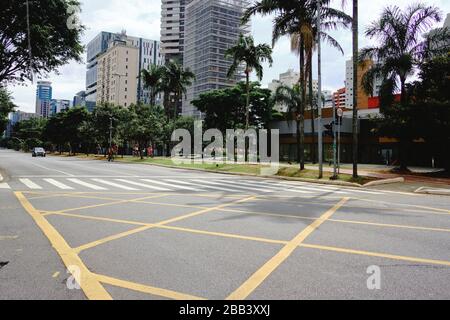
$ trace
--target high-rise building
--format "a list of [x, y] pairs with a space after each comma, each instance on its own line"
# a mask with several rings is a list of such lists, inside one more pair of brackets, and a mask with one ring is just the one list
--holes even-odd
[[139, 49], [132, 45], [129, 40], [114, 40], [110, 45], [109, 49], [102, 55], [98, 59], [97, 97], [97, 104], [108, 103], [127, 107], [133, 104], [137, 103], [137, 95], [138, 83], [137, 79], [139, 64]]
[[56, 114], [67, 110], [70, 109], [71, 102], [69, 100], [57, 99], [52, 99], [50, 103], [50, 115], [54, 115]]
[[182, 65], [183, 61], [184, 42], [185, 26], [185, 14], [186, 4], [192, 0], [162, 0], [161, 21], [161, 47], [162, 53], [165, 57], [166, 61], [173, 60], [179, 61]]
[[38, 81], [37, 85], [36, 98], [36, 114], [41, 117], [47, 118], [50, 114], [50, 105], [52, 98], [52, 83], [48, 81]]
[[241, 20], [244, 10], [249, 4], [248, 0], [193, 0], [186, 4], [186, 8], [184, 50], [184, 67], [189, 68], [196, 75], [196, 79], [193, 84], [187, 90], [187, 98], [183, 102], [182, 111], [183, 115], [197, 117], [201, 116], [197, 109], [191, 105], [191, 101], [199, 97], [200, 94], [215, 89], [221, 89], [234, 86], [242, 77], [242, 74], [237, 73], [235, 77], [230, 80], [227, 76], [228, 70], [232, 63], [230, 59], [225, 59], [225, 53], [227, 49], [235, 45], [238, 40], [240, 34], [248, 34], [250, 26], [241, 24]]
[[[358, 109], [367, 109], [368, 107], [369, 95], [365, 91], [362, 85], [362, 81], [364, 74], [374, 65], [373, 61], [368, 60], [362, 65], [358, 65]], [[353, 70], [353, 60], [346, 61], [346, 83], [345, 81], [346, 89], [346, 106], [349, 108], [353, 108], [353, 96], [354, 92], [353, 83], [353, 78], [354, 74]], [[372, 96], [379, 96], [379, 92], [381, 87], [381, 79], [374, 80]]]
[[135, 37], [126, 35], [125, 30], [120, 33], [102, 32], [93, 39], [87, 46], [87, 63], [86, 86], [86, 105], [91, 111], [95, 107], [95, 103], [99, 100], [97, 96], [98, 87], [97, 83], [98, 77], [98, 63], [99, 57], [106, 53], [113, 42], [118, 40], [127, 42], [130, 45], [138, 49], [137, 67], [137, 71], [135, 75], [136, 89], [135, 93], [137, 101], [144, 103], [150, 103], [149, 91], [144, 86], [139, 75], [143, 69], [148, 69], [150, 65], [162, 65], [164, 59], [160, 50], [160, 42], [158, 41]]

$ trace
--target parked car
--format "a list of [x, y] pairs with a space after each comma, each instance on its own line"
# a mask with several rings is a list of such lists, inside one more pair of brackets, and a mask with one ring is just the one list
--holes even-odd
[[38, 148], [34, 148], [32, 152], [32, 156], [35, 157], [46, 157], [46, 152], [43, 148], [37, 147]]

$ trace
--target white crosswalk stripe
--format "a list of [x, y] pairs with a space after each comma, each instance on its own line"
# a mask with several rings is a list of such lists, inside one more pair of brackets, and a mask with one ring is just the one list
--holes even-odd
[[[244, 191], [230, 188], [216, 186], [207, 184], [202, 180], [190, 180], [196, 183], [190, 183], [183, 181], [182, 183], [186, 184], [195, 185], [199, 185], [203, 188], [207, 189], [223, 191], [237, 193], [241, 193]], [[175, 180], [170, 180], [173, 181]]]
[[164, 188], [151, 185], [138, 182], [125, 180], [126, 179], [116, 179], [116, 181], [122, 182], [128, 184], [135, 185], [133, 186], [138, 186], [143, 188], [150, 189], [158, 191], [173, 191], [170, 189]]
[[176, 182], [169, 183], [158, 181], [147, 179], [143, 179], [143, 181], [164, 186], [165, 187], [175, 188], [177, 189], [193, 191], [203, 191], [202, 189], [198, 188], [191, 187], [187, 186], [180, 185], [179, 183], [174, 183]]
[[72, 179], [66, 179], [71, 182], [85, 187], [91, 189], [98, 191], [106, 191], [109, 189], [101, 187], [93, 184], [82, 181], [78, 179], [70, 178]]
[[92, 179], [93, 181], [106, 185], [114, 187], [120, 189], [130, 191], [139, 191], [139, 189], [134, 188], [123, 185], [116, 183], [101, 179]]
[[[334, 188], [327, 188], [317, 185], [312, 186], [305, 183], [287, 182], [276, 182], [275, 184], [291, 190], [301, 190], [319, 192], [331, 192], [331, 191], [337, 194], [348, 194], [349, 192], [340, 189]], [[259, 181], [255, 183], [266, 184], [269, 182], [265, 182]], [[294, 188], [292, 189], [289, 188]]]
[[[32, 190], [42, 190], [51, 186], [63, 190], [83, 190], [82, 187], [97, 191], [119, 190], [132, 191], [139, 191], [147, 189], [160, 192], [190, 191], [191, 192], [219, 191], [233, 193], [258, 193], [263, 194], [278, 193], [317, 194], [321, 195], [328, 194], [346, 195], [359, 194], [381, 195], [385, 193], [378, 190], [360, 190], [356, 188], [348, 188], [336, 186], [315, 184], [304, 182], [277, 180], [260, 180], [256, 179], [252, 180], [233, 178], [228, 179], [224, 178], [203, 179], [192, 177], [180, 179], [165, 177], [161, 179], [149, 178], [144, 177], [140, 178], [99, 177], [91, 176], [92, 177], [62, 178], [53, 177], [51, 178], [24, 177], [17, 179], [21, 184]], [[5, 183], [0, 184], [0, 189], [9, 189], [16, 188], [17, 182], [7, 184]]]
[[[201, 180], [192, 180], [199, 183], [207, 184], [206, 185], [207, 187], [214, 186], [214, 187], [230, 189], [228, 186], [235, 190], [244, 190], [254, 192], [257, 190], [253, 187], [238, 186], [238, 185], [232, 183], [232, 181], [228, 181], [224, 183], [218, 182], [209, 181]], [[261, 192], [267, 193], [274, 192], [268, 190], [259, 188], [258, 190]]]
[[0, 189], [11, 189], [11, 187], [6, 183], [0, 183]]
[[[276, 184], [274, 185], [267, 185], [267, 187], [266, 188], [272, 192], [287, 191], [293, 192], [295, 193], [310, 194], [313, 192], [302, 190], [289, 190], [290, 186], [289, 188], [285, 187]], [[252, 186], [254, 189], [256, 185], [251, 182], [233, 181], [234, 184], [244, 185], [247, 186]]]
[[73, 188], [65, 184], [60, 182], [53, 179], [45, 179], [43, 180], [50, 184], [57, 187], [58, 188], [64, 190], [73, 190]]
[[30, 189], [37, 190], [42, 190], [42, 187], [38, 185], [29, 179], [19, 179], [20, 182], [24, 184], [24, 185]]

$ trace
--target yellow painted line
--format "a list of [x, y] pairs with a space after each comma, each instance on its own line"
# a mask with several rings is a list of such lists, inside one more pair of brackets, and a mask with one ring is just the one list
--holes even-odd
[[106, 243], [109, 242], [129, 236], [143, 231], [144, 231], [154, 227], [152, 226], [146, 226], [142, 227], [125, 232], [107, 237], [90, 243], [86, 244], [74, 249], [74, 250], [77, 254], [83, 251]]
[[363, 225], [380, 227], [393, 228], [404, 229], [417, 230], [424, 231], [445, 232], [450, 232], [450, 229], [442, 228], [425, 227], [405, 225], [391, 224], [375, 223], [362, 221], [344, 220], [336, 219], [338, 220], [332, 219], [327, 220], [331, 222], [332, 222], [348, 224], [352, 224]]
[[242, 199], [228, 203], [222, 204], [218, 206], [210, 208], [203, 209], [199, 211], [178, 217], [177, 217], [156, 223], [157, 226], [165, 225], [180, 221], [189, 218], [201, 215], [212, 211], [216, 211], [230, 206], [242, 203], [248, 202], [257, 198], [257, 196], [251, 196], [243, 199]]
[[341, 201], [306, 228], [287, 244], [271, 259], [257, 271], [233, 293], [226, 300], [245, 300], [256, 288], [260, 286], [263, 281], [284, 262], [304, 240], [305, 240], [319, 227], [343, 206], [347, 203], [350, 198], [343, 198]]
[[196, 296], [185, 294], [169, 290], [153, 287], [131, 282], [118, 279], [102, 275], [96, 275], [95, 276], [97, 280], [105, 284], [113, 285], [114, 286], [131, 290], [144, 293], [167, 298], [175, 300], [206, 300], [205, 298], [201, 298]]
[[418, 263], [438, 265], [450, 266], [450, 261], [426, 259], [414, 257], [394, 255], [390, 254], [372, 252], [342, 248], [333, 247], [327, 246], [316, 245], [306, 244], [301, 244], [298, 246], [305, 248], [313, 249], [343, 253], [350, 254], [367, 256], [383, 258], [395, 260], [398, 260]]
[[60, 272], [55, 272], [52, 277], [55, 278], [57, 278], [60, 274]]
[[157, 226], [157, 228], [183, 232], [190, 233], [206, 235], [222, 237], [227, 238], [231, 238], [243, 240], [247, 240], [274, 244], [286, 244], [289, 242], [288, 241], [268, 239], [264, 238], [247, 236], [232, 234], [216, 232], [212, 232], [208, 231], [192, 229], [176, 227], [166, 226]]
[[[57, 211], [47, 211], [45, 215], [49, 215], [59, 213], [66, 213], [70, 212], [96, 208], [115, 205], [127, 203], [130, 203], [134, 201], [142, 200], [151, 199], [155, 198], [155, 196], [151, 196], [150, 197], [146, 197], [134, 199], [123, 200], [117, 200], [113, 202], [104, 203], [100, 204], [86, 206], [75, 208], [66, 209]], [[162, 196], [156, 196], [157, 197], [162, 197], [165, 195], [160, 195]]]
[[34, 220], [39, 227], [49, 240], [55, 250], [57, 251], [67, 268], [75, 266], [80, 270], [80, 282], [79, 284], [88, 299], [95, 300], [111, 300], [112, 298], [110, 295], [88, 269], [77, 255], [58, 232], [54, 228], [30, 203], [21, 192], [15, 192], [15, 195], [21, 204]]
[[[413, 205], [409, 204], [395, 203], [391, 203], [384, 201], [374, 200], [354, 197], [353, 199], [365, 202], [374, 203], [380, 203], [392, 206], [401, 206], [410, 208], [423, 209], [427, 211], [422, 211], [422, 212], [431, 214], [442, 215], [450, 215], [450, 210], [444, 209], [425, 206]], [[434, 211], [435, 212], [430, 212], [430, 211]]]
[[83, 215], [64, 213], [51, 213], [52, 215], [68, 217], [77, 218], [83, 219], [100, 221], [117, 223], [133, 225], [141, 226], [145, 226], [150, 225], [147, 223], [130, 221], [126, 220], [115, 219], [109, 218], [99, 217], [87, 215]]
[[[205, 209], [188, 214], [177, 217], [163, 221], [153, 224], [145, 224], [140, 228], [129, 231], [101, 239], [84, 245], [78, 248], [74, 250], [78, 253], [82, 251], [88, 249], [116, 240], [126, 237], [130, 235], [134, 234], [151, 229], [160, 227], [171, 223], [180, 221], [186, 219], [204, 214], [218, 209], [233, 205], [239, 203], [241, 203], [252, 200], [257, 196], [250, 197], [229, 203], [223, 204], [219, 206], [214, 207]], [[89, 217], [92, 219], [99, 220], [98, 218], [94, 217]], [[124, 221], [122, 223], [130, 223]], [[107, 220], [101, 219], [105, 221]]]

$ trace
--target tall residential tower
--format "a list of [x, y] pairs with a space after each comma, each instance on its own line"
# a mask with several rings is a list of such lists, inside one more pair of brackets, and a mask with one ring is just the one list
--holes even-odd
[[241, 20], [244, 10], [249, 4], [249, 0], [193, 0], [186, 4], [184, 47], [184, 67], [189, 68], [196, 76], [194, 83], [187, 91], [187, 98], [183, 102], [183, 115], [199, 117], [201, 116], [194, 106], [191, 105], [192, 100], [198, 98], [200, 94], [211, 90], [232, 87], [241, 79], [243, 75], [238, 73], [234, 78], [230, 79], [226, 76], [232, 63], [232, 59], [225, 59], [225, 51], [236, 44], [241, 33], [247, 35], [250, 30], [250, 25], [241, 25]]
[[161, 49], [166, 61], [175, 60], [183, 63], [184, 40], [185, 28], [185, 12], [186, 4], [192, 0], [162, 0], [161, 21]]

